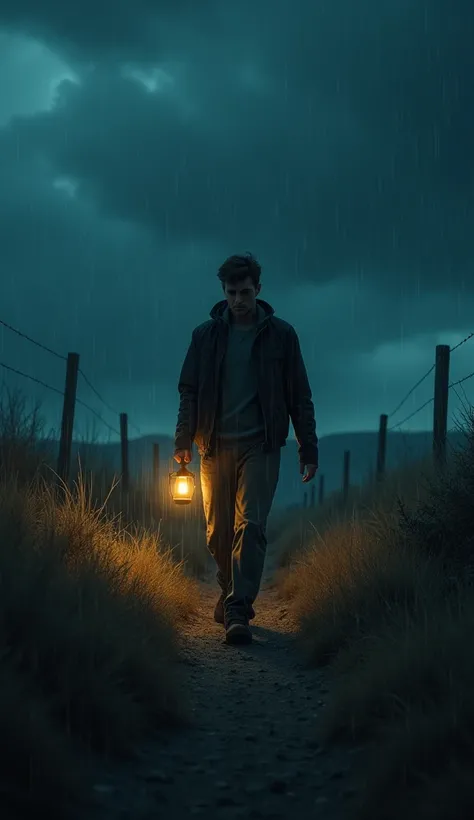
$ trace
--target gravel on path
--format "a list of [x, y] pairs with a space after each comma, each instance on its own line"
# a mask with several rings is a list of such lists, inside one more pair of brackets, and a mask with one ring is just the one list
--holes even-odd
[[98, 815], [99, 820], [148, 820], [167, 814], [178, 820], [195, 816], [213, 820], [240, 818], [320, 818], [324, 820], [349, 820], [353, 815], [354, 790], [351, 781], [351, 771], [358, 749], [323, 750], [317, 743], [317, 723], [328, 692], [322, 671], [307, 669], [298, 653], [294, 626], [287, 610], [271, 586], [263, 589], [255, 605], [256, 617], [252, 622], [253, 644], [243, 647], [230, 647], [224, 643], [224, 629], [213, 621], [213, 611], [218, 593], [211, 583], [202, 583], [199, 615], [182, 629], [181, 658], [187, 680], [188, 711], [191, 719], [189, 727], [171, 732], [144, 750], [139, 762], [97, 784], [96, 791], [104, 805]]

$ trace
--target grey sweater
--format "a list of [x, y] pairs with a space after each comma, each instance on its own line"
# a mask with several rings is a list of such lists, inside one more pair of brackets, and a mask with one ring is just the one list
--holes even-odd
[[238, 325], [231, 321], [228, 309], [224, 317], [229, 323], [228, 343], [223, 365], [220, 402], [216, 422], [216, 437], [224, 443], [233, 443], [242, 439], [255, 438], [264, 434], [264, 420], [258, 396], [257, 368], [252, 360], [252, 350], [259, 324], [266, 316], [259, 306], [256, 324], [249, 326]]

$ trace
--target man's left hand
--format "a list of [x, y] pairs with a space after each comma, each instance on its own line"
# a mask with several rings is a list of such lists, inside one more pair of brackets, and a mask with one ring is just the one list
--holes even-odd
[[315, 477], [318, 467], [314, 464], [308, 464], [300, 463], [300, 473], [303, 477], [302, 478], [303, 483], [307, 483], [311, 481]]

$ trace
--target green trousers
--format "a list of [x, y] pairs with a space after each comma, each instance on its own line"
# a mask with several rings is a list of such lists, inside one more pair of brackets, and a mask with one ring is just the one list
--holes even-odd
[[270, 452], [263, 452], [261, 443], [242, 442], [232, 446], [217, 445], [215, 454], [201, 459], [200, 473], [208, 548], [217, 565], [217, 580], [226, 597], [225, 602], [226, 612], [235, 609], [245, 612], [253, 603], [258, 595], [264, 566], [266, 547], [266, 526], [278, 481], [280, 465], [280, 448]]

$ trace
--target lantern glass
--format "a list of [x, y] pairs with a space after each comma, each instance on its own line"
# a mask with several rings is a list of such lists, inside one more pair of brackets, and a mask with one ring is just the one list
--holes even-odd
[[179, 505], [183, 505], [190, 504], [193, 500], [195, 488], [195, 477], [183, 464], [178, 471], [171, 473], [169, 477], [170, 481], [170, 491], [173, 502]]

